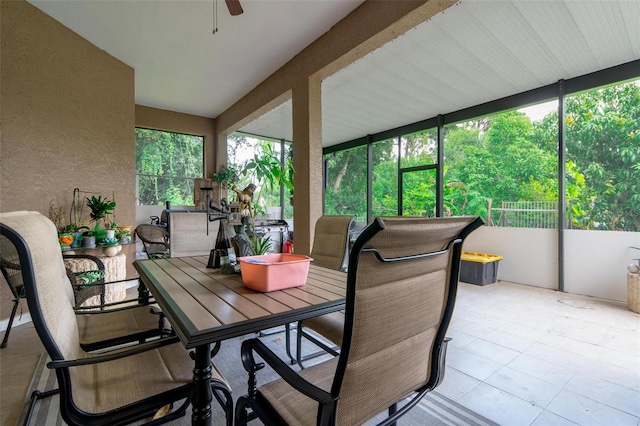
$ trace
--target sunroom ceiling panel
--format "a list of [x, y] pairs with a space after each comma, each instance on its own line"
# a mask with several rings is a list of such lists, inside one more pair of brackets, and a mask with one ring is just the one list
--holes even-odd
[[323, 146], [329, 146], [469, 107], [627, 62], [640, 59], [640, 1], [533, 1], [511, 0], [489, 1], [463, 0], [455, 5], [344, 69], [327, 78], [322, 84]]

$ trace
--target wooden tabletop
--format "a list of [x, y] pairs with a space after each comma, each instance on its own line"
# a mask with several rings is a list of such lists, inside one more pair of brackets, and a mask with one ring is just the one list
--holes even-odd
[[311, 265], [306, 285], [294, 288], [264, 293], [251, 290], [244, 286], [240, 274], [226, 275], [215, 269], [206, 268], [208, 256], [141, 260], [133, 262], [142, 282], [146, 285], [165, 314], [187, 349], [206, 343], [212, 343], [339, 310], [344, 308], [346, 289], [346, 273]]

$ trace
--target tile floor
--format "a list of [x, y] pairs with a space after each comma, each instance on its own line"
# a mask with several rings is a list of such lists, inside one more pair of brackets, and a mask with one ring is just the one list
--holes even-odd
[[472, 410], [502, 425], [573, 425], [640, 426], [640, 315], [627, 310], [624, 304], [504, 282], [484, 286], [461, 283], [455, 311], [448, 335], [453, 338], [449, 345], [445, 378], [438, 391]]

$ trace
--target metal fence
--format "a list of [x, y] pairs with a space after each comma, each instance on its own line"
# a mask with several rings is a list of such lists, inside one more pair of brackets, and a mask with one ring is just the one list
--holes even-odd
[[506, 227], [535, 228], [557, 229], [558, 219], [558, 203], [554, 201], [521, 201], [517, 202], [502, 202], [500, 208], [489, 208], [490, 225]]

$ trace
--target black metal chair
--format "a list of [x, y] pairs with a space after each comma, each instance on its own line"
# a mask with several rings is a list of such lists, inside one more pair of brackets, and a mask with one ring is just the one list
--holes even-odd
[[[14, 298], [12, 302], [13, 304], [6, 331], [0, 347], [1, 349], [6, 347], [17, 309], [20, 304], [20, 300], [26, 298], [18, 256], [14, 246], [4, 238], [0, 236], [0, 271], [9, 287]], [[63, 254], [63, 258], [78, 258], [87, 259], [95, 264], [95, 271], [90, 271], [93, 275], [94, 279], [87, 281], [90, 274], [86, 273], [75, 273], [67, 271], [68, 278], [72, 280], [71, 285], [76, 307], [80, 307], [87, 300], [95, 296], [100, 296], [100, 304], [96, 306], [91, 306], [90, 309], [104, 309], [104, 301], [105, 286], [104, 277], [104, 264], [100, 259], [94, 256], [83, 254], [71, 255], [67, 254]]]
[[[351, 425], [363, 423], [388, 409], [389, 415], [381, 424], [392, 424], [414, 406], [424, 395], [438, 386], [444, 377], [446, 350], [448, 340], [445, 336], [455, 305], [462, 244], [466, 236], [482, 224], [482, 220], [474, 217], [450, 218], [422, 218], [395, 217], [375, 219], [362, 233], [355, 242], [349, 258], [343, 341], [339, 357], [306, 368], [298, 374], [257, 338], [243, 341], [241, 352], [243, 364], [249, 375], [248, 394], [239, 398], [236, 407], [236, 425], [244, 425], [257, 416], [266, 424], [311, 425]], [[267, 363], [281, 378], [257, 387], [258, 373]], [[259, 363], [254, 354], [261, 358]]]
[[[25, 292], [34, 326], [51, 360], [46, 367], [56, 369], [60, 398], [60, 412], [66, 423], [77, 425], [116, 425], [127, 424], [151, 417], [163, 406], [176, 407], [165, 416], [149, 424], [160, 424], [182, 416], [190, 403], [193, 390], [192, 371], [193, 361], [176, 336], [167, 337], [117, 349], [104, 350], [98, 353], [88, 351], [81, 345], [78, 315], [74, 309], [73, 296], [66, 274], [60, 251], [54, 249], [57, 245], [57, 235], [53, 222], [37, 212], [0, 213], [0, 235], [14, 246], [18, 256]], [[233, 403], [230, 390], [223, 377], [211, 366], [211, 386], [215, 396], [225, 410], [228, 425], [232, 425]]]

